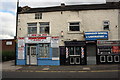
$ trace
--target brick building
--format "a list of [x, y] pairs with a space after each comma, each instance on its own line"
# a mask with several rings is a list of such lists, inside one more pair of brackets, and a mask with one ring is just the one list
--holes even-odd
[[5, 61], [3, 60], [8, 60], [15, 59], [15, 39], [2, 39], [4, 40], [0, 40], [1, 44], [1, 48], [2, 52], [1, 50], [2, 54], [2, 60]]

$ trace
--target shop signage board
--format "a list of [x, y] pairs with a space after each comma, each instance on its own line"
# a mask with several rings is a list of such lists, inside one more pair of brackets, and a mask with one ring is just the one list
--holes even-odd
[[24, 51], [26, 50], [24, 50], [25, 46], [25, 42], [24, 37], [19, 37], [18, 40], [18, 59], [25, 59], [24, 55]]
[[19, 47], [18, 50], [18, 59], [24, 59], [24, 47]]
[[26, 39], [26, 43], [50, 43], [50, 37], [27, 37]]
[[107, 31], [103, 31], [101, 32], [85, 32], [85, 40], [95, 40], [106, 39], [107, 41], [108, 37], [108, 32]]
[[120, 54], [120, 41], [112, 41], [102, 40], [98, 40], [97, 42], [98, 54], [102, 55], [109, 54]]
[[51, 47], [59, 47], [59, 37], [51, 37]]
[[25, 47], [25, 41], [23, 37], [19, 37], [21, 38], [18, 38], [18, 47]]

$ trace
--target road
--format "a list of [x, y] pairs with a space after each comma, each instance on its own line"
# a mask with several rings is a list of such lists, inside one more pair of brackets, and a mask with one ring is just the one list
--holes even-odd
[[1, 77], [6, 78], [118, 78], [119, 73], [116, 71], [112, 71], [110, 72], [3, 72], [2, 74], [3, 76]]

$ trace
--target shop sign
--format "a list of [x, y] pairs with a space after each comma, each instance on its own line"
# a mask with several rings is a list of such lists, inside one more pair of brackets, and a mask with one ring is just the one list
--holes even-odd
[[18, 47], [25, 47], [25, 41], [23, 37], [19, 37], [21, 38], [18, 38]]
[[24, 47], [20, 47], [19, 49], [18, 47], [18, 59], [24, 59]]
[[112, 52], [115, 53], [120, 53], [120, 46], [112, 46]]
[[120, 46], [120, 41], [114, 41], [102, 40], [98, 40], [97, 43], [97, 45], [101, 45], [104, 46], [102, 45], [106, 46], [110, 45], [108, 46], [112, 46], [117, 45], [115, 46]]
[[59, 57], [52, 57], [52, 60], [59, 60]]
[[97, 40], [104, 39], [108, 39], [108, 32], [106, 31], [102, 31], [104, 32], [85, 32], [85, 40]]
[[51, 37], [51, 47], [59, 47], [59, 37]]
[[27, 37], [26, 39], [26, 43], [50, 43], [50, 37]]

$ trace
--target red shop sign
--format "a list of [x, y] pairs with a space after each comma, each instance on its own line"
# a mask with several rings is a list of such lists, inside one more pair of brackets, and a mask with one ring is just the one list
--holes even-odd
[[120, 53], [120, 46], [112, 46], [112, 52], [115, 53]]

